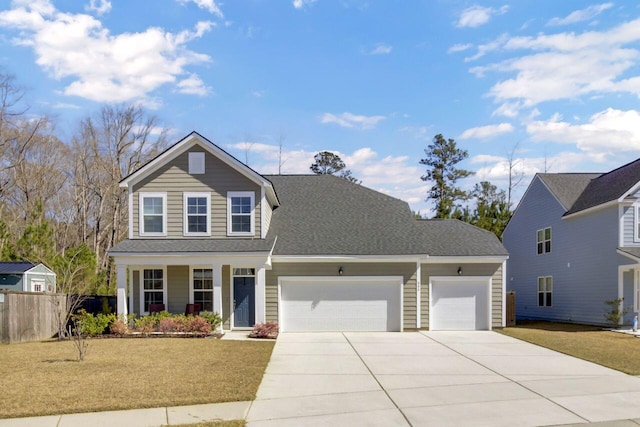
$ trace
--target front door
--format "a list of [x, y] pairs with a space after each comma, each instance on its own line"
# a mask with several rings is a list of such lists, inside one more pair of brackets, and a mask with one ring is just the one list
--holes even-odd
[[233, 280], [234, 316], [234, 327], [238, 328], [251, 327], [255, 324], [255, 277], [234, 277]]

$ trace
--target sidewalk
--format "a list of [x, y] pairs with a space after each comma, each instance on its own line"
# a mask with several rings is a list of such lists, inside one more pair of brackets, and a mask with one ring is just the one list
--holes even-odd
[[185, 406], [142, 409], [72, 414], [24, 418], [0, 419], [0, 427], [83, 427], [87, 426], [98, 427], [110, 427], [114, 426], [131, 427], [158, 427], [164, 425], [175, 425], [197, 423], [207, 421], [236, 420], [245, 419], [252, 402], [246, 401], [242, 402], [234, 402]]

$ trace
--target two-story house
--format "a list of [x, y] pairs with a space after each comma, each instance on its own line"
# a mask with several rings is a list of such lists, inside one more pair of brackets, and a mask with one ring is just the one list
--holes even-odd
[[400, 331], [408, 329], [489, 329], [504, 326], [504, 264], [508, 255], [495, 235], [458, 221], [416, 220], [406, 202], [331, 175], [261, 175], [197, 133], [191, 134], [121, 181], [121, 186], [127, 189], [129, 200], [129, 237], [109, 251], [117, 270], [118, 313], [144, 314], [159, 304], [171, 312], [184, 312], [187, 304], [198, 304], [201, 309], [221, 313], [224, 330], [251, 328], [254, 324], [275, 320], [283, 331]]
[[523, 318], [594, 324], [606, 324], [604, 314], [612, 309], [604, 303], [624, 297], [623, 306], [632, 309], [624, 320], [628, 324], [639, 305], [640, 238], [640, 159], [607, 173], [577, 173], [537, 174], [527, 189], [503, 235], [503, 242], [510, 255], [507, 267], [507, 288], [516, 291], [516, 313], [518, 318]]

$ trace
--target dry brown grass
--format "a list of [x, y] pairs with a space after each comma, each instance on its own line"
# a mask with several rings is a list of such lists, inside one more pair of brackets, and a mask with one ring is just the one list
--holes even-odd
[[0, 345], [2, 405], [0, 405], [0, 418], [168, 406], [250, 400], [254, 399], [273, 348], [274, 342], [234, 341], [222, 341], [215, 339], [149, 338], [145, 339], [95, 339], [90, 341], [87, 355], [84, 361], [77, 363], [72, 341], [58, 341], [5, 345]]
[[231, 420], [229, 421], [217, 421], [205, 422], [190, 424], [174, 425], [171, 427], [242, 427], [246, 426], [245, 420]]
[[502, 329], [504, 334], [608, 367], [633, 375], [640, 375], [640, 340], [630, 335], [607, 331], [599, 327], [592, 326], [546, 322], [519, 321], [517, 326]]

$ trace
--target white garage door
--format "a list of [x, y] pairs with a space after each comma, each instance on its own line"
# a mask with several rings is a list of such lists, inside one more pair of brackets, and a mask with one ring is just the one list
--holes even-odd
[[490, 287], [490, 278], [440, 278], [431, 280], [430, 301], [430, 330], [490, 330], [490, 299], [489, 295]]
[[280, 325], [282, 330], [290, 332], [317, 331], [401, 331], [401, 306], [401, 278], [373, 278], [332, 277], [328, 278], [280, 278]]

